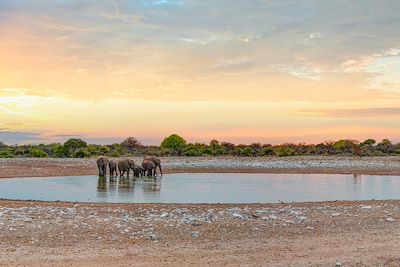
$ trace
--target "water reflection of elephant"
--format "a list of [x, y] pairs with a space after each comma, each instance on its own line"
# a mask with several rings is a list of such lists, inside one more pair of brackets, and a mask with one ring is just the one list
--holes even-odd
[[161, 189], [161, 181], [157, 179], [149, 182], [145, 182], [143, 185], [143, 191], [147, 193], [155, 192], [159, 192]]
[[127, 192], [131, 192], [133, 191], [135, 186], [135, 182], [133, 180], [127, 179], [120, 179], [118, 185], [118, 192], [126, 193]]
[[353, 174], [353, 178], [354, 184], [361, 184], [361, 180], [362, 176], [361, 174]]
[[98, 179], [97, 187], [97, 191], [100, 192], [107, 192], [107, 181], [106, 177], [102, 176], [101, 175]]

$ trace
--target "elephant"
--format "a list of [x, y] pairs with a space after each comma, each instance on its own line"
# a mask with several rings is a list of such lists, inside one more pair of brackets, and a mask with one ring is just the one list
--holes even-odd
[[106, 174], [107, 166], [109, 165], [109, 161], [107, 157], [103, 156], [99, 156], [96, 161], [99, 172], [99, 176], [102, 177], [106, 176]]
[[117, 165], [115, 161], [113, 160], [109, 160], [109, 165], [110, 177], [113, 177], [115, 173], [115, 176], [117, 176]]
[[[154, 156], [147, 156], [146, 155], [145, 160], [151, 160], [156, 166], [156, 168], [158, 167], [160, 171], [161, 176], [163, 176], [161, 165], [161, 161], [158, 157]], [[153, 175], [157, 175], [157, 173], [156, 169], [154, 170], [155, 174]]]
[[127, 173], [127, 178], [129, 178], [129, 175], [130, 169], [134, 170], [135, 164], [133, 160], [131, 159], [125, 159], [118, 161], [118, 166], [120, 177], [123, 177], [125, 173], [126, 171]]
[[142, 168], [144, 169], [144, 173], [148, 175], [146, 176], [155, 176], [156, 165], [153, 161], [148, 159], [144, 159], [142, 163]]
[[143, 167], [139, 166], [135, 166], [134, 171], [134, 176], [137, 177], [143, 177], [144, 173], [144, 171]]

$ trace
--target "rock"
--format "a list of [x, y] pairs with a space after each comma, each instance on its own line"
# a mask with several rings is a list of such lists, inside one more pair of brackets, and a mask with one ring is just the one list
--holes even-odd
[[167, 218], [169, 215], [169, 213], [167, 212], [163, 212], [160, 216], [160, 218]]
[[307, 217], [305, 216], [300, 216], [296, 217], [295, 221], [298, 223], [301, 223], [307, 220]]
[[149, 233], [149, 240], [154, 241], [158, 241], [159, 239], [158, 238], [155, 234], [151, 233], [150, 235]]
[[362, 206], [361, 209], [365, 210], [370, 209], [372, 209], [372, 206]]
[[308, 230], [314, 230], [314, 227], [308, 226], [305, 228]]
[[388, 222], [392, 223], [396, 221], [395, 219], [391, 217], [387, 217], [386, 220]]
[[244, 219], [244, 216], [238, 213], [233, 213], [232, 216], [234, 219]]
[[191, 237], [195, 238], [199, 237], [200, 234], [198, 233], [200, 232], [194, 231], [190, 233]]
[[337, 267], [343, 266], [344, 265], [340, 262], [338, 262], [334, 265]]
[[293, 220], [284, 220], [284, 223], [295, 224], [295, 221]]
[[341, 216], [341, 213], [335, 212], [337, 213], [332, 213], [331, 215], [332, 217], [336, 217]]

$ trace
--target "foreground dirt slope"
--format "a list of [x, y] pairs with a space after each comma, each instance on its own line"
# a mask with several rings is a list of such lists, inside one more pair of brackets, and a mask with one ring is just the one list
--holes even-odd
[[[241, 157], [237, 158], [233, 157], [172, 157], [162, 158], [162, 163], [165, 173], [178, 172], [253, 172], [276, 173], [346, 173], [396, 175], [400, 175], [400, 157], [365, 157], [360, 159], [355, 157], [318, 157], [294, 157], [278, 158], [274, 157], [246, 158]], [[95, 159], [0, 159], [0, 178], [11, 177], [44, 176], [71, 175], [94, 175], [98, 174]], [[136, 163], [141, 163], [142, 158], [134, 158]]]
[[341, 266], [400, 266], [400, 254], [399, 201], [337, 202], [323, 203], [246, 205], [116, 205], [0, 201], [0, 239], [1, 243], [0, 258], [0, 266], [190, 266]]

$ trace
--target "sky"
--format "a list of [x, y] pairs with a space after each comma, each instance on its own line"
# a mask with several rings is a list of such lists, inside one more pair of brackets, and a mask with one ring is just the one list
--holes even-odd
[[208, 142], [212, 139], [237, 143], [271, 143], [298, 142], [317, 143], [325, 140], [373, 138], [379, 140], [387, 138], [400, 143], [400, 0], [351, 0], [312, 1], [308, 0], [191, 0], [83, 1], [63, 0], [41, 1], [0, 0], [0, 141], [10, 144], [62, 142], [71, 137], [78, 137], [93, 143], [101, 144], [119, 142], [129, 136], [134, 136], [146, 144], [158, 144], [167, 135], [177, 133], [191, 142]]

